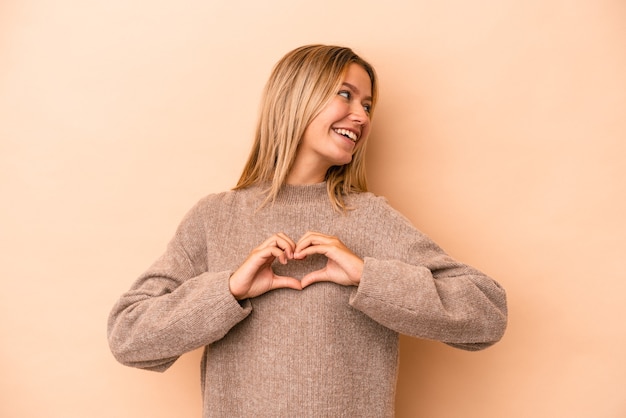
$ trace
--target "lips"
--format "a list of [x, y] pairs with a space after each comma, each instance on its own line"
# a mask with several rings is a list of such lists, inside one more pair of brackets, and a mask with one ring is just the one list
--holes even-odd
[[359, 135], [355, 132], [351, 130], [342, 128], [334, 128], [333, 130], [340, 135], [341, 135], [347, 138], [356, 143], [358, 139]]

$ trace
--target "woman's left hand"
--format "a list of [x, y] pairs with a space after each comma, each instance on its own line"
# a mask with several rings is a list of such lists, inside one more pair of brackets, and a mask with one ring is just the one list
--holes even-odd
[[337, 237], [309, 231], [297, 242], [294, 252], [294, 259], [303, 259], [312, 254], [324, 254], [328, 259], [326, 266], [320, 270], [314, 271], [302, 277], [301, 284], [303, 288], [313, 283], [325, 281], [347, 286], [358, 286], [362, 274], [364, 262], [340, 241]]

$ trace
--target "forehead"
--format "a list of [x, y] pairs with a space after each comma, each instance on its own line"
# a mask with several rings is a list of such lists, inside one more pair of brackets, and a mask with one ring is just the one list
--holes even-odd
[[361, 65], [352, 62], [349, 66], [346, 72], [342, 81], [344, 84], [355, 90], [355, 92], [365, 97], [370, 98], [372, 94], [371, 89], [371, 85], [372, 83], [368, 73], [366, 71]]

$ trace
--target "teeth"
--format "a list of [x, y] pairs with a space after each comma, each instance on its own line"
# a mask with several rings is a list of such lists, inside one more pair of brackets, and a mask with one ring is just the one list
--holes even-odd
[[351, 131], [344, 129], [334, 129], [334, 131], [341, 135], [342, 135], [349, 138], [350, 139], [355, 142], [357, 141], [357, 137], [355, 133]]

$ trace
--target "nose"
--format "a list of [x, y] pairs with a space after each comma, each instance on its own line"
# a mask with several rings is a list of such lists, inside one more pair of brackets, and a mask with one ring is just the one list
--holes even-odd
[[360, 125], [365, 125], [369, 119], [369, 115], [368, 114], [360, 103], [353, 103], [351, 107], [350, 115], [350, 119], [354, 122]]

